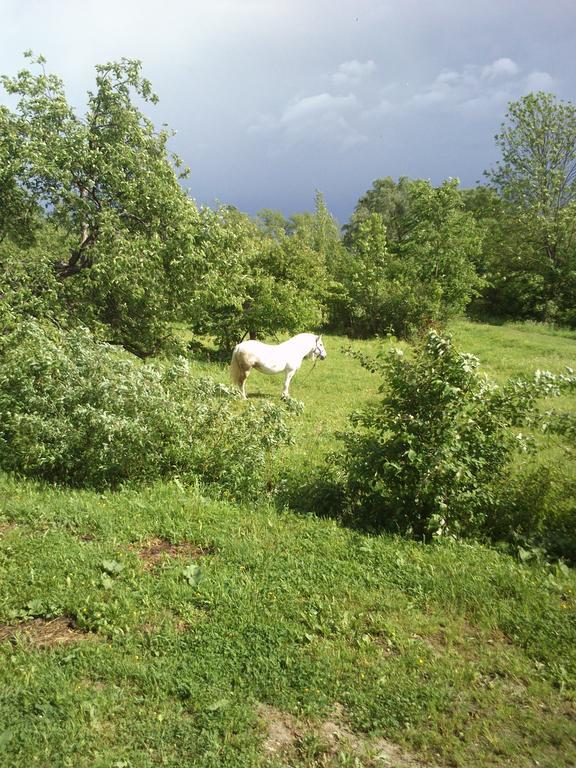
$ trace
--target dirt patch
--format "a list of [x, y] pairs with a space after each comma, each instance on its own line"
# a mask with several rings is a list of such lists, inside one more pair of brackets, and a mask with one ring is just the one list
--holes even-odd
[[12, 523], [4, 522], [0, 522], [0, 537], [1, 537], [6, 533], [16, 528], [16, 525]]
[[501, 648], [513, 645], [508, 637], [498, 628], [484, 629], [472, 625], [464, 620], [460, 625], [448, 628], [440, 628], [436, 631], [425, 635], [412, 635], [412, 639], [418, 640], [426, 644], [437, 655], [443, 655], [448, 652], [456, 652], [466, 660], [474, 660], [484, 655], [489, 647]]
[[96, 634], [83, 631], [75, 627], [73, 620], [67, 617], [58, 617], [53, 619], [36, 618], [17, 623], [18, 624], [0, 626], [0, 642], [7, 640], [12, 641], [23, 638], [36, 648], [44, 648], [96, 639]]
[[261, 704], [258, 708], [258, 715], [267, 732], [263, 745], [264, 756], [269, 759], [282, 759], [288, 767], [297, 756], [310, 755], [310, 744], [314, 745], [315, 765], [336, 768], [344, 756], [360, 760], [362, 765], [368, 768], [432, 768], [431, 763], [420, 761], [392, 742], [383, 738], [373, 739], [366, 735], [353, 732], [347, 723], [344, 709], [340, 704], [336, 704], [329, 718], [321, 723], [299, 720], [289, 713], [283, 712], [268, 705]]
[[261, 721], [265, 724], [267, 731], [267, 735], [263, 745], [263, 749], [268, 756], [276, 756], [284, 753], [292, 749], [300, 739], [302, 735], [302, 728], [291, 714], [278, 710], [268, 705], [262, 704], [258, 706], [258, 715]]
[[158, 538], [154, 538], [143, 544], [133, 545], [129, 549], [138, 551], [138, 556], [143, 561], [145, 569], [153, 569], [166, 558], [195, 558], [213, 553], [213, 548], [205, 546], [200, 546], [192, 542], [188, 542], [172, 543], [166, 540]]

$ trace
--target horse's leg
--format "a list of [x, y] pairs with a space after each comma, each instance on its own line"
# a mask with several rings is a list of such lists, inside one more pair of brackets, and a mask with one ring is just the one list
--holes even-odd
[[243, 399], [247, 399], [246, 386], [246, 381], [252, 369], [251, 368], [242, 371], [240, 379], [240, 386], [241, 392]]
[[285, 379], [284, 381], [284, 385], [281, 397], [287, 399], [290, 397], [289, 392], [289, 386], [292, 379], [297, 369], [286, 369]]

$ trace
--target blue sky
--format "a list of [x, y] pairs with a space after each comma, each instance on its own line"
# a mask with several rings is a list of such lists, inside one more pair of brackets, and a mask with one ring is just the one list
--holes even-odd
[[0, 0], [1, 31], [0, 73], [11, 75], [26, 64], [22, 52], [29, 49], [48, 58], [47, 68], [63, 78], [70, 101], [83, 111], [86, 91], [94, 86], [95, 65], [123, 57], [138, 58], [161, 101], [146, 111], [157, 126], [166, 123], [177, 132], [170, 145], [192, 170], [187, 184], [191, 195], [201, 204], [229, 203], [251, 214], [264, 207], [279, 209], [286, 215], [313, 208], [315, 189], [321, 190], [332, 213], [345, 224], [355, 204], [376, 178], [405, 176], [430, 179], [435, 185], [450, 177], [459, 177], [463, 186], [473, 186], [499, 157], [493, 137], [504, 119], [508, 103], [535, 89], [553, 92], [560, 98], [576, 103], [576, 2], [572, 0], [482, 0], [285, 0], [166, 0], [154, 3], [143, 0]]

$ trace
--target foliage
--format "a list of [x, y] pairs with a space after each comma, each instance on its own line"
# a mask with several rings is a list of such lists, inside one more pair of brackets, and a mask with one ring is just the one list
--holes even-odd
[[[530, 94], [508, 105], [507, 121], [495, 139], [502, 154], [501, 160], [486, 175], [494, 187], [511, 207], [516, 224], [516, 230], [523, 233], [522, 240], [530, 246], [516, 249], [517, 265], [533, 283], [536, 288], [533, 317], [573, 324], [576, 311], [576, 263], [575, 259], [576, 215], [576, 108], [572, 103], [559, 101], [551, 94], [539, 92]], [[504, 260], [504, 278], [509, 270]]]
[[406, 177], [400, 177], [397, 183], [390, 177], [374, 181], [371, 189], [366, 192], [358, 201], [349, 222], [343, 227], [344, 235], [344, 242], [347, 247], [352, 248], [358, 236], [361, 225], [372, 214], [380, 214], [386, 230], [389, 243], [397, 243], [403, 240], [410, 208], [410, 190], [413, 184], [418, 183]]
[[379, 212], [359, 214], [347, 235], [351, 254], [341, 258], [333, 273], [344, 289], [332, 304], [333, 325], [355, 336], [365, 336], [390, 332], [406, 338], [435, 323], [440, 324], [462, 312], [478, 290], [481, 283], [475, 269], [482, 243], [482, 232], [470, 213], [464, 210], [456, 181], [447, 181], [438, 188], [433, 188], [429, 182], [416, 181], [403, 184], [402, 199], [405, 205], [401, 240], [388, 241], [385, 221]]
[[40, 209], [32, 193], [24, 188], [19, 181], [20, 170], [23, 162], [22, 149], [17, 121], [6, 106], [0, 104], [0, 243], [8, 238], [17, 243], [26, 245], [33, 241], [35, 231], [40, 219]]
[[61, 230], [50, 224], [40, 224], [34, 235], [34, 242], [26, 245], [25, 249], [11, 237], [0, 241], [0, 327], [23, 318], [38, 317], [51, 318], [58, 317], [62, 319], [66, 313], [66, 308], [61, 305], [59, 295], [60, 285], [53, 268], [54, 252], [65, 246], [65, 239]]
[[282, 332], [295, 333], [320, 326], [323, 318], [323, 301], [327, 281], [323, 253], [315, 249], [312, 233], [299, 231], [288, 234], [278, 222], [283, 218], [276, 212], [263, 212], [259, 224], [231, 207], [224, 207], [215, 212], [205, 208], [201, 212], [194, 248], [180, 258], [181, 279], [187, 287], [180, 292], [184, 300], [177, 311], [194, 332], [213, 335], [222, 349], [228, 351], [247, 334], [254, 338], [270, 337]]
[[520, 548], [534, 557], [560, 559], [572, 565], [576, 565], [576, 482], [565, 464], [557, 465], [542, 463], [535, 460], [510, 479], [506, 487], [502, 489], [498, 512], [486, 520], [484, 531], [492, 541], [506, 542], [514, 547], [517, 552]]
[[[178, 158], [167, 154], [168, 131], [158, 131], [135, 105], [134, 101], [157, 103], [149, 82], [141, 76], [141, 62], [124, 59], [96, 67], [96, 89], [88, 94], [87, 113], [80, 118], [67, 101], [61, 79], [45, 72], [42, 56], [32, 62], [40, 69], [38, 75], [22, 69], [15, 78], [1, 77], [5, 90], [19, 99], [15, 113], [2, 110], [3, 139], [0, 151], [7, 161], [0, 184], [0, 210], [20, 210], [19, 216], [2, 217], [0, 236], [8, 236], [21, 243], [33, 240], [39, 218], [30, 214], [41, 210], [63, 230], [62, 249], [52, 254], [52, 265], [60, 280], [66, 282], [61, 300], [85, 323], [108, 325], [113, 329], [109, 337], [142, 355], [153, 353], [166, 333], [174, 288], [180, 286], [172, 270], [183, 241], [187, 242], [195, 223], [195, 209], [181, 188], [175, 168], [181, 164]], [[29, 258], [24, 248], [21, 259]]]
[[386, 232], [381, 215], [377, 213], [371, 213], [356, 226], [354, 248], [349, 252], [343, 250], [332, 265], [332, 276], [342, 288], [332, 292], [329, 298], [331, 325], [352, 335], [365, 337], [392, 330], [392, 324], [394, 296], [391, 296], [398, 284], [393, 282], [392, 271], [394, 266], [393, 258], [389, 252], [386, 239]]
[[163, 368], [133, 361], [112, 347], [96, 343], [86, 330], [61, 331], [31, 322], [21, 323], [2, 338], [0, 353], [0, 467], [30, 477], [77, 486], [106, 487], [130, 481], [146, 481], [177, 476], [218, 484], [223, 493], [246, 496], [261, 493], [266, 480], [266, 461], [271, 450], [290, 439], [281, 408], [268, 403], [239, 408], [228, 388], [208, 380], [193, 378], [183, 358]]
[[513, 456], [518, 449], [528, 450], [530, 442], [518, 429], [527, 426], [534, 414], [539, 397], [557, 395], [562, 387], [574, 387], [576, 380], [572, 373], [560, 376], [538, 371], [532, 380], [512, 379], [502, 389], [479, 375], [477, 357], [457, 352], [449, 338], [431, 331], [416, 351], [414, 359], [409, 359], [399, 350], [392, 350], [382, 362], [364, 362], [385, 376], [382, 400], [354, 416], [355, 429], [345, 434], [343, 451], [339, 458], [344, 474], [344, 505], [347, 515], [358, 522], [419, 537], [440, 533], [473, 534], [483, 531], [487, 518], [496, 510]]

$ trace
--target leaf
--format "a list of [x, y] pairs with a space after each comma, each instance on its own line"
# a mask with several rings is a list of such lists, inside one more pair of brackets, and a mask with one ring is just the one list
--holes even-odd
[[225, 698], [222, 698], [210, 704], [206, 707], [207, 711], [214, 712], [212, 711], [217, 711], [224, 708], [229, 704], [229, 700]]
[[195, 564], [192, 564], [185, 567], [182, 572], [183, 575], [190, 585], [191, 586], [196, 587], [199, 583], [202, 577], [202, 572], [201, 567]]
[[122, 572], [124, 568], [123, 564], [115, 560], [106, 560], [101, 563], [101, 568], [106, 572], [111, 575], [117, 575]]
[[44, 604], [41, 600], [37, 599], [33, 599], [26, 604], [27, 613], [31, 616], [42, 616], [44, 613]]
[[109, 590], [113, 588], [114, 583], [113, 579], [109, 576], [105, 574], [104, 573], [101, 577], [101, 581], [102, 585], [105, 589]]

